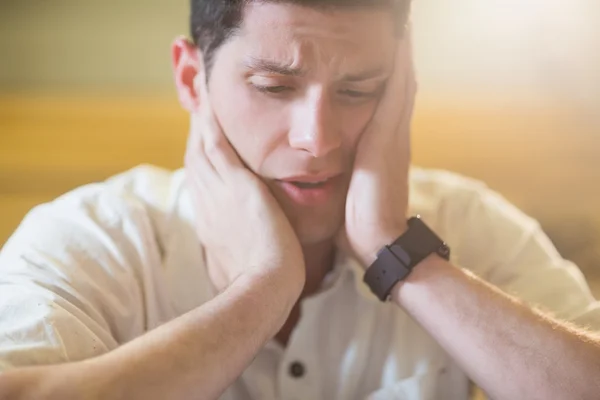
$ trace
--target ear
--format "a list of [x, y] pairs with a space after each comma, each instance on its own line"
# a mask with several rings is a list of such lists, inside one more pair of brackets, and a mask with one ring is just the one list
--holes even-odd
[[200, 94], [196, 91], [194, 83], [195, 79], [200, 76], [204, 76], [204, 65], [201, 53], [196, 46], [187, 39], [183, 37], [179, 37], [172, 43], [172, 60], [174, 73], [175, 83], [180, 103], [184, 109], [191, 113], [198, 111], [201, 101]]

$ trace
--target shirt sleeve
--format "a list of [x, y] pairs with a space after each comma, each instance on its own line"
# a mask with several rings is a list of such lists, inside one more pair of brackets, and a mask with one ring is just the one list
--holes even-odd
[[493, 191], [481, 186], [472, 191], [467, 199], [451, 213], [461, 218], [452, 221], [457, 234], [452, 238], [457, 248], [457, 264], [471, 270], [487, 281], [516, 296], [529, 304], [550, 312], [558, 318], [568, 320], [591, 329], [600, 331], [600, 303], [595, 300], [583, 275], [577, 266], [560, 255], [537, 221], [527, 216]]
[[156, 262], [158, 255], [153, 252], [151, 228], [141, 205], [107, 192], [99, 187], [83, 188], [51, 203], [40, 206], [31, 211], [0, 252], [0, 370], [21, 366], [52, 364], [80, 360], [103, 354], [145, 331], [142, 268], [146, 264]]

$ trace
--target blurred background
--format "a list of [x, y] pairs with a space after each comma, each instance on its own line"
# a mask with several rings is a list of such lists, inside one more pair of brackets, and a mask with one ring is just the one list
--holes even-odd
[[[565, 257], [578, 262], [600, 295], [600, 145], [600, 23], [600, 2], [596, 0], [415, 0], [413, 17], [416, 57], [421, 87], [414, 126], [414, 155], [416, 164], [453, 170], [485, 181], [542, 223]], [[78, 185], [98, 181], [144, 162], [175, 169], [181, 166], [188, 124], [186, 114], [179, 108], [172, 84], [169, 43], [178, 35], [187, 33], [188, 0], [137, 0], [0, 0], [0, 247], [33, 205], [50, 200]]]

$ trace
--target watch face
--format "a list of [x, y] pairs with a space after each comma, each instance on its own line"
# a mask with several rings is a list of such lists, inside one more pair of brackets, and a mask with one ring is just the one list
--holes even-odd
[[450, 253], [450, 247], [438, 237], [418, 216], [408, 219], [408, 230], [390, 245], [383, 248], [378, 254], [377, 259], [367, 270], [363, 280], [368, 284], [373, 292], [384, 302], [393, 286], [400, 280], [404, 279], [416, 265], [429, 255], [434, 253], [449, 261]]

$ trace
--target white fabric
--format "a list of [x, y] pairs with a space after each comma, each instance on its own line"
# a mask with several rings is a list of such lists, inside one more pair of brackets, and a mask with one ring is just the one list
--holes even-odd
[[[106, 352], [210, 300], [214, 295], [203, 263], [202, 250], [193, 230], [193, 209], [185, 188], [183, 171], [171, 172], [144, 165], [103, 183], [85, 186], [32, 210], [0, 253], [0, 370], [19, 366], [80, 360]], [[429, 336], [396, 305], [379, 303], [362, 283], [362, 269], [353, 261], [339, 254], [325, 290], [302, 303], [302, 317], [286, 349], [271, 341], [238, 380], [223, 396], [223, 400], [362, 399], [468, 399], [468, 379]], [[480, 183], [447, 172], [413, 169], [411, 177], [411, 214], [418, 214], [452, 246], [452, 261], [530, 302], [552, 309], [558, 316], [600, 329], [600, 307], [594, 300], [578, 268], [560, 257], [535, 221], [528, 218]], [[302, 378], [293, 378], [289, 372], [290, 364], [296, 361], [303, 363], [306, 373]]]

